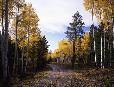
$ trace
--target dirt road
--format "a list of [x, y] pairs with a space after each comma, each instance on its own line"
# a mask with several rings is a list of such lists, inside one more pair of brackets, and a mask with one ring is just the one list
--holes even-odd
[[[53, 70], [41, 72], [35, 75], [34, 78], [28, 79], [19, 83], [18, 82], [18, 86], [12, 86], [15, 87], [105, 87], [103, 82], [101, 81], [97, 81], [95, 78], [97, 77], [89, 78], [82, 75], [84, 74], [70, 70], [65, 70], [59, 66], [54, 64], [51, 64], [49, 65], [52, 69]], [[86, 74], [86, 71], [85, 72]]]
[[34, 87], [71, 87], [71, 80], [72, 76], [71, 78], [72, 74], [71, 76], [72, 73], [69, 71], [65, 72], [65, 70], [57, 65], [52, 64], [48, 65], [52, 68], [52, 71], [49, 71], [47, 76], [42, 79], [37, 83], [39, 84], [34, 83], [37, 85]]

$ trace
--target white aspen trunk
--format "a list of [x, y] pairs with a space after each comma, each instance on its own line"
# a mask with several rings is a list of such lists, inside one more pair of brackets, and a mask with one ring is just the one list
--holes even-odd
[[[110, 55], [114, 56], [114, 16], [113, 19], [113, 29], [112, 34], [113, 32], [112, 36], [113, 34], [112, 39], [113, 39], [112, 46], [112, 54]], [[112, 59], [113, 60], [114, 60], [114, 58], [113, 56]], [[114, 67], [114, 64], [113, 64], [112, 63], [113, 67]], [[114, 63], [114, 62], [114, 61], [111, 62], [113, 62]]]
[[96, 44], [94, 39], [94, 46], [95, 58], [95, 64], [97, 60], [96, 57]]
[[94, 57], [95, 65], [97, 61], [96, 56], [96, 48], [95, 37], [95, 32], [93, 28], [93, 36], [94, 42], [94, 46], [95, 58]]
[[103, 68], [105, 68], [105, 43], [106, 45], [105, 41], [106, 43], [105, 38], [105, 30], [104, 32], [104, 61]]
[[101, 36], [101, 68], [103, 68], [103, 52], [102, 47], [103, 49], [102, 44], [102, 39], [103, 41], [102, 37], [102, 33]]
[[[4, 4], [5, 4], [4, 0], [2, 0], [2, 29], [1, 42], [1, 46], [2, 58], [2, 70], [4, 74], [4, 56], [5, 56], [4, 53]], [[5, 78], [5, 77], [3, 73], [3, 78]]]
[[[93, 34], [94, 42], [94, 46], [95, 58], [94, 57], [95, 65], [97, 63], [96, 54], [96, 45], [94, 33], [95, 33], [94, 28], [93, 30]], [[93, 5], [92, 8], [92, 19], [94, 25], [94, 12], [93, 14], [94, 10], [94, 0], [93, 0], [92, 5]]]

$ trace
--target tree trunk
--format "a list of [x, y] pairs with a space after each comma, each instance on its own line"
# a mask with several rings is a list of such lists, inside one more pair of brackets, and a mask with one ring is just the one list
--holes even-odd
[[106, 41], [105, 32], [104, 30], [104, 67], [105, 69], [106, 61], [106, 57], [105, 59], [106, 53], [105, 54], [106, 47], [106, 43], [105, 39]]
[[113, 18], [113, 29], [112, 33], [113, 31], [112, 36], [113, 34], [112, 38], [113, 42], [112, 40], [113, 44], [112, 51], [112, 56], [113, 64], [112, 68], [114, 68], [114, 16]]
[[74, 68], [75, 58], [75, 40], [73, 40], [73, 56], [71, 61], [72, 63], [72, 68]]
[[[4, 0], [2, 0], [2, 28], [1, 41], [1, 49], [2, 61], [2, 74], [5, 72], [3, 70], [4, 68], [4, 4], [5, 4]], [[2, 75], [3, 76], [4, 79], [4, 76]]]
[[97, 61], [96, 63], [97, 60], [96, 57], [96, 48], [95, 35], [95, 31], [93, 26], [93, 38], [94, 42], [93, 40], [94, 44], [94, 58], [95, 56], [94, 61], [96, 66]]
[[24, 62], [24, 47], [22, 45], [22, 69], [21, 72], [23, 76], [24, 66], [23, 68]]
[[13, 65], [14, 69], [12, 70], [14, 70], [14, 74], [17, 74], [18, 72], [18, 60], [19, 62], [18, 57], [18, 44], [17, 31], [18, 23], [18, 19], [16, 15], [16, 24], [15, 29], [16, 27], [15, 35], [16, 33], [15, 38], [15, 54], [14, 63], [14, 67]]
[[29, 56], [29, 25], [28, 27], [28, 31], [27, 29], [28, 34], [28, 38], [27, 49], [27, 53], [26, 66], [26, 70], [25, 74], [27, 71], [28, 62]]
[[113, 50], [114, 48], [114, 16], [113, 18]]
[[103, 44], [102, 46], [103, 41], [102, 34], [102, 30], [101, 32], [101, 68], [103, 68]]
[[110, 60], [109, 64], [110, 68], [112, 66], [111, 63], [112, 58], [111, 57], [111, 42], [109, 45], [109, 59], [110, 57], [109, 61]]
[[[4, 50], [3, 48], [2, 57], [2, 61], [3, 67], [2, 65], [3, 69], [3, 77], [4, 81], [6, 81], [8, 76], [8, 70], [7, 72], [8, 68], [8, 60], [7, 56], [8, 50], [8, 0], [6, 0], [5, 3], [5, 32], [3, 36], [3, 45], [2, 43]], [[3, 32], [4, 32], [4, 31], [3, 30]]]

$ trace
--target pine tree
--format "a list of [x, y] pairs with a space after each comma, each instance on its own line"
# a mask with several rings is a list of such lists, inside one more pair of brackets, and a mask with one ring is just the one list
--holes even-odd
[[76, 60], [75, 56], [76, 58], [75, 51], [75, 41], [79, 38], [80, 39], [82, 37], [83, 33], [83, 29], [82, 28], [84, 24], [84, 22], [82, 22], [82, 17], [79, 13], [78, 11], [72, 16], [73, 18], [73, 22], [68, 24], [71, 25], [67, 27], [67, 31], [64, 33], [67, 34], [67, 38], [73, 43], [73, 56], [71, 61], [72, 63], [72, 68], [74, 68], [75, 58]]

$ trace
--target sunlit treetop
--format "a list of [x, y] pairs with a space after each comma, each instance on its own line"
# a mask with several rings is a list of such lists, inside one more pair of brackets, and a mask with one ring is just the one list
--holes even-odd
[[40, 29], [38, 28], [38, 24], [39, 20], [38, 16], [33, 8], [31, 4], [24, 4], [24, 5], [20, 10], [20, 14], [13, 20], [12, 24], [12, 28], [15, 34], [16, 22], [17, 21], [18, 21], [17, 28], [18, 39], [19, 43], [22, 43], [24, 40], [26, 46], [27, 44], [27, 40], [28, 36], [30, 40], [30, 45], [32, 45], [35, 40], [37, 41], [40, 36]]
[[98, 19], [99, 22], [102, 21], [105, 23], [107, 23], [107, 21], [110, 22], [112, 21], [112, 16], [114, 16], [114, 0], [84, 0], [84, 5], [86, 10], [92, 13], [92, 15], [95, 15]]

